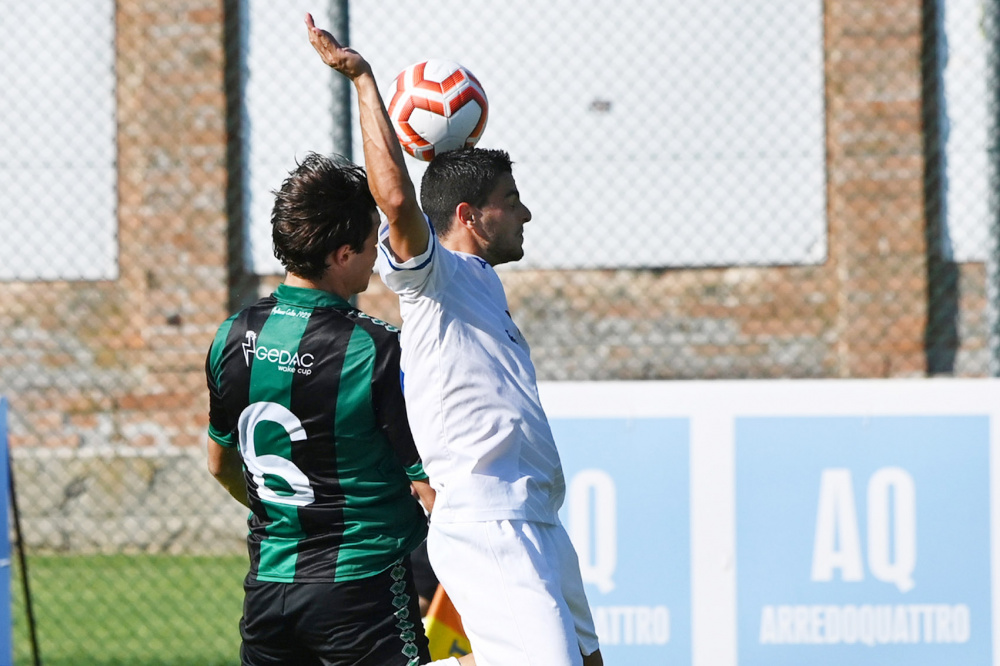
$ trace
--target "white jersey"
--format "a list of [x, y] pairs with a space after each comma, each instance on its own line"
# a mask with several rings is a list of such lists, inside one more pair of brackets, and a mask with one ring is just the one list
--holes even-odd
[[400, 264], [388, 248], [388, 227], [384, 224], [379, 235], [379, 270], [385, 284], [399, 295], [403, 325], [401, 334], [403, 383], [409, 421], [425, 470], [437, 493], [432, 520], [442, 522], [498, 520], [527, 520], [554, 524], [565, 494], [565, 484], [557, 449], [540, 401], [529, 346], [510, 317], [503, 285], [493, 267], [478, 257], [443, 248], [432, 229], [426, 252]]

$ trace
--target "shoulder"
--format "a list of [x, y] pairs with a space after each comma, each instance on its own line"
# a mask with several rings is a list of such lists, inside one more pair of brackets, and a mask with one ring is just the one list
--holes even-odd
[[269, 295], [261, 298], [254, 303], [236, 312], [226, 319], [217, 329], [216, 336], [217, 342], [221, 338], [224, 340], [227, 334], [233, 329], [244, 330], [250, 326], [250, 322], [261, 317], [266, 317], [277, 302], [273, 295]]
[[349, 316], [354, 322], [356, 334], [352, 335], [351, 345], [357, 352], [367, 354], [375, 362], [375, 373], [379, 375], [390, 368], [395, 368], [397, 373], [401, 355], [400, 336], [400, 330], [391, 324], [380, 319], [371, 316], [359, 310], [352, 310]]
[[494, 297], [496, 290], [503, 292], [502, 281], [493, 266], [487, 261], [479, 256], [462, 252], [453, 252], [455, 258], [455, 268], [454, 272], [458, 277], [458, 282], [475, 284], [478, 291], [484, 291]]
[[459, 252], [452, 252], [459, 260], [460, 264], [464, 266], [468, 270], [488, 275], [496, 273], [492, 266], [484, 259], [476, 255]]
[[398, 353], [400, 342], [400, 330], [391, 324], [359, 310], [353, 310], [348, 314], [356, 329], [360, 329], [379, 353], [383, 353], [387, 351], [391, 353]]
[[238, 320], [245, 318], [246, 310], [241, 311], [233, 314], [218, 326], [212, 341], [210, 348], [210, 353], [218, 353], [225, 345], [232, 331]]
[[355, 309], [351, 311], [349, 315], [354, 321], [356, 325], [367, 331], [377, 338], [398, 339], [399, 333], [399, 329], [388, 322], [372, 316], [360, 310]]
[[379, 245], [378, 271], [386, 285], [398, 294], [416, 294], [434, 292], [451, 277], [455, 260], [454, 253], [444, 247], [428, 222], [429, 234], [427, 247], [423, 253], [404, 261], [400, 261], [394, 256], [385, 236], [381, 238]]
[[219, 355], [227, 344], [242, 343], [247, 335], [256, 336], [255, 332], [251, 330], [251, 320], [266, 318], [268, 312], [274, 307], [276, 300], [271, 296], [267, 296], [231, 315], [223, 322], [218, 327], [210, 347], [210, 355]]

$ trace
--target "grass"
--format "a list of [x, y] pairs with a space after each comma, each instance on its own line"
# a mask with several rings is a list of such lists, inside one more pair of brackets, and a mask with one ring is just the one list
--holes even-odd
[[[245, 557], [205, 557], [152, 555], [116, 556], [28, 556], [27, 567], [41, 663], [45, 666], [227, 666], [239, 664], [239, 625], [242, 603], [242, 581], [248, 564]], [[16, 560], [11, 576], [14, 655], [15, 666], [30, 666], [33, 661], [20, 574]]]

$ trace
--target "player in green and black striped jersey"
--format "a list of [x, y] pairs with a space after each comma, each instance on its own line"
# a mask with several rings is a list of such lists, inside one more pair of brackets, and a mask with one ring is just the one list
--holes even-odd
[[410, 480], [425, 480], [408, 428], [400, 388], [397, 331], [366, 317], [335, 294], [281, 284], [274, 293], [222, 324], [207, 360], [212, 398], [211, 438], [221, 446], [239, 446], [245, 469], [247, 493], [253, 513], [250, 523], [251, 571], [257, 579], [278, 582], [310, 582], [352, 580], [383, 571], [421, 542], [425, 531], [424, 515], [409, 492]]
[[410, 490], [415, 490], [429, 511], [434, 500], [408, 428], [400, 381], [398, 331], [350, 306], [346, 299], [367, 287], [375, 257], [378, 216], [363, 169], [311, 154], [286, 179], [277, 195], [272, 220], [275, 253], [287, 269], [286, 280], [274, 293], [228, 319], [219, 329], [205, 362], [210, 396], [209, 469], [228, 491], [251, 509], [248, 539], [250, 563], [241, 629], [243, 663], [414, 665], [429, 661], [407, 556], [426, 536], [426, 517]]

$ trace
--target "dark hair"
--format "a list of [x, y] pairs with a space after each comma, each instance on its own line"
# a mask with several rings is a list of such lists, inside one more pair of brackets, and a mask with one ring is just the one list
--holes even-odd
[[330, 253], [345, 245], [360, 253], [373, 228], [372, 214], [377, 210], [364, 169], [339, 156], [329, 157], [310, 152], [286, 178], [278, 191], [273, 192], [275, 201], [271, 216], [273, 252], [287, 271], [302, 278], [313, 280], [321, 278], [327, 267], [327, 258]]
[[484, 205], [502, 175], [512, 173], [512, 163], [507, 152], [493, 149], [463, 148], [438, 154], [432, 160], [424, 173], [421, 184], [421, 207], [432, 223], [439, 237], [445, 237], [450, 229], [456, 207], [463, 202], [479, 207]]

